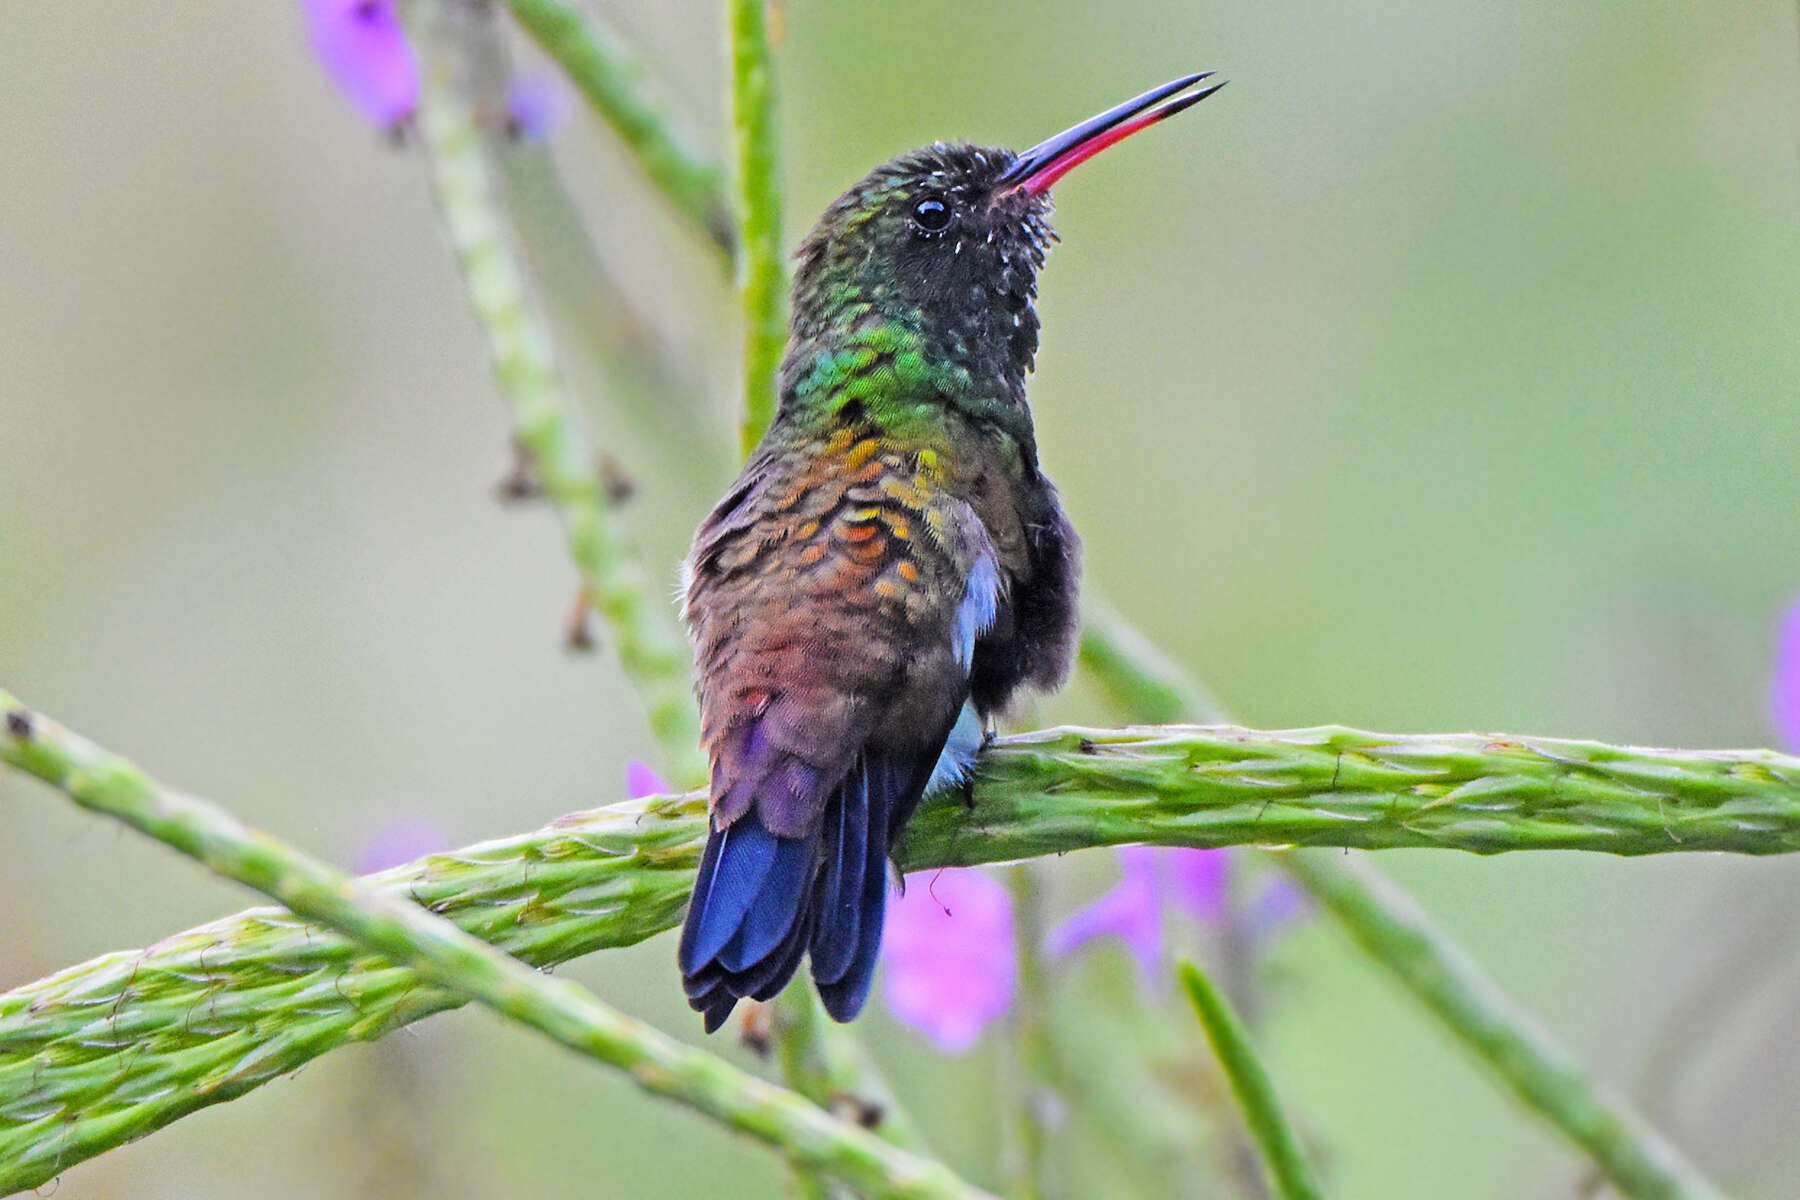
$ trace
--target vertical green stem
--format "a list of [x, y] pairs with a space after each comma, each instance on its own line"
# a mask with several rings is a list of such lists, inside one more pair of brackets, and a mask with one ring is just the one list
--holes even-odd
[[776, 407], [776, 374], [785, 344], [785, 270], [781, 255], [780, 200], [777, 172], [773, 66], [767, 31], [765, 0], [729, 0], [733, 146], [735, 163], [734, 192], [739, 238], [738, 285], [743, 322], [743, 406], [740, 429], [740, 450], [747, 456], [771, 421]]
[[[739, 453], [748, 457], [772, 420], [777, 406], [776, 376], [786, 341], [786, 273], [781, 247], [781, 194], [778, 176], [774, 66], [768, 34], [766, 0], [729, 0], [734, 201], [737, 226], [739, 300], [743, 323], [743, 396], [739, 432]], [[788, 1083], [826, 1107], [847, 1096], [880, 1109], [876, 1132], [900, 1145], [920, 1145], [920, 1136], [863, 1047], [850, 1032], [830, 1023], [808, 985], [802, 978], [777, 999], [776, 1047]]]
[[1245, 1027], [1222, 992], [1190, 961], [1179, 965], [1179, 977], [1228, 1078], [1251, 1135], [1261, 1153], [1265, 1171], [1275, 1194], [1285, 1200], [1320, 1200], [1323, 1195], [1300, 1148], [1298, 1140], [1281, 1109], [1272, 1083], [1250, 1044]]
[[1008, 885], [1012, 893], [1018, 958], [1018, 981], [1011, 1025], [1015, 1075], [1005, 1163], [1006, 1193], [1012, 1200], [1041, 1200], [1049, 1194], [1046, 1155], [1051, 1137], [1048, 1118], [1055, 1101], [1055, 1054], [1050, 1038], [1047, 1004], [1047, 981], [1043, 967], [1042, 888], [1032, 862], [1021, 862], [1008, 869]]

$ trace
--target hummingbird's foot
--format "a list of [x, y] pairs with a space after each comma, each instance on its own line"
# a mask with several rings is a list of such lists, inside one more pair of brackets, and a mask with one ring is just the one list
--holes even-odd
[[976, 769], [972, 767], [956, 784], [956, 793], [961, 800], [965, 808], [971, 811], [976, 808], [975, 789]]

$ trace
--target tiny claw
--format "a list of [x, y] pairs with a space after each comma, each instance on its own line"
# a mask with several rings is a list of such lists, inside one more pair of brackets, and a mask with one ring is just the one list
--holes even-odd
[[975, 797], [975, 774], [972, 770], [966, 778], [962, 779], [956, 786], [956, 791], [966, 809], [972, 811], [978, 806]]

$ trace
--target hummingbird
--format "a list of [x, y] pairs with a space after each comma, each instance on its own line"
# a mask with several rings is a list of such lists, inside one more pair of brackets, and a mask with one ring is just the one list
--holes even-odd
[[881, 164], [830, 205], [798, 251], [777, 414], [732, 487], [700, 525], [685, 565], [683, 615], [695, 647], [703, 745], [710, 763], [709, 832], [677, 954], [687, 999], [713, 1033], [741, 999], [774, 997], [807, 957], [825, 1011], [846, 1023], [864, 1006], [880, 948], [890, 850], [924, 794], [967, 784], [992, 720], [1022, 688], [1053, 691], [1068, 675], [1078, 626], [1079, 541], [1041, 467], [1025, 387], [1038, 348], [1037, 275], [1052, 241], [1050, 188], [1068, 171], [1117, 141], [1189, 108], [1224, 86], [1205, 71], [1157, 87], [1022, 152], [939, 142]]

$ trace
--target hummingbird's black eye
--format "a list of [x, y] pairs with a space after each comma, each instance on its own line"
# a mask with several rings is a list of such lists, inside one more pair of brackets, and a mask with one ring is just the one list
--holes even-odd
[[928, 194], [916, 202], [912, 210], [912, 219], [916, 227], [925, 233], [938, 233], [948, 227], [953, 217], [953, 211], [949, 202], [945, 197], [935, 194]]

